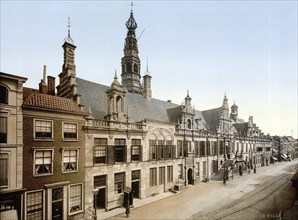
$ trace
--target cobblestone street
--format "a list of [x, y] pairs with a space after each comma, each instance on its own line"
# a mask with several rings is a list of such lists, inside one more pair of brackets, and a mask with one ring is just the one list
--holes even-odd
[[[221, 182], [214, 181], [207, 183], [203, 183], [193, 186], [189, 186], [184, 190], [175, 196], [171, 196], [135, 209], [131, 209], [130, 219], [276, 219], [280, 210], [291, 208], [294, 198], [294, 190], [291, 186], [290, 180], [294, 174], [298, 169], [298, 159], [290, 162], [284, 162], [266, 167], [261, 167], [257, 169], [257, 173], [246, 174], [241, 177], [237, 177], [230, 181], [225, 185]], [[123, 208], [120, 214], [110, 219], [125, 219], [124, 210]]]

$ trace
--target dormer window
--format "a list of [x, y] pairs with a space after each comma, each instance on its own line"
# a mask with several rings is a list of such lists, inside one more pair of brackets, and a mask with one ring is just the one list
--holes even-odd
[[8, 104], [8, 90], [5, 86], [1, 85], [0, 86], [0, 95], [1, 93], [0, 99], [0, 103], [3, 104]]
[[192, 124], [190, 119], [188, 119], [187, 122], [187, 128], [190, 129], [192, 128]]

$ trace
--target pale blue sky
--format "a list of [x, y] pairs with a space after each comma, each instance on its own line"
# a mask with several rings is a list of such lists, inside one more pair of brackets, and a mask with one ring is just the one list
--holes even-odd
[[[179, 105], [184, 99], [188, 90], [196, 109], [203, 110], [220, 107], [226, 91], [230, 106], [235, 102], [239, 108], [239, 116], [247, 121], [249, 116], [253, 114], [255, 123], [266, 133], [284, 135], [293, 135], [297, 137], [297, 1], [134, 1], [134, 16], [138, 24], [137, 37], [145, 29], [139, 41], [139, 54], [142, 64], [142, 73], [146, 72], [146, 60], [148, 56], [152, 81], [153, 97], [164, 100], [170, 99]], [[111, 84], [116, 68], [120, 75], [120, 66], [126, 32], [125, 24], [130, 14], [130, 1], [1, 1], [1, 71], [29, 78], [25, 86], [37, 88], [42, 75], [43, 65], [47, 64], [47, 73], [58, 78], [63, 62], [63, 51], [61, 47], [67, 34], [67, 17], [71, 17], [71, 35], [77, 47], [76, 56], [77, 76], [88, 80], [107, 85]]]

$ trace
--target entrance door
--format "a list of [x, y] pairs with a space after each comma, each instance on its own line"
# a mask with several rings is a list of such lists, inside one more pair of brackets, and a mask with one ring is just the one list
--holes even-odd
[[105, 188], [99, 188], [98, 194], [97, 197], [97, 208], [105, 208], [105, 193], [106, 195], [105, 190]]
[[52, 219], [55, 220], [62, 220], [63, 218], [63, 187], [58, 187], [60, 188], [53, 188], [52, 191]]
[[133, 197], [135, 198], [139, 198], [139, 181], [134, 181], [136, 182], [132, 182]]
[[188, 170], [188, 184], [193, 184], [193, 171], [190, 167]]
[[131, 173], [132, 177], [131, 187], [132, 189], [134, 199], [135, 198], [140, 198], [140, 170], [139, 170], [132, 171], [132, 175]]

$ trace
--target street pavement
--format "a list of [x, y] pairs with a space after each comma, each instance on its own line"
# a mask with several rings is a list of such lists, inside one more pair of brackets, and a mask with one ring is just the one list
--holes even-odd
[[[220, 181], [211, 181], [207, 183], [200, 183], [196, 185], [187, 186], [186, 189], [175, 195], [169, 192], [165, 193], [160, 196], [137, 200], [134, 203], [136, 208], [131, 209], [130, 215], [129, 219], [219, 219], [279, 219], [280, 210], [286, 210], [291, 208], [293, 204], [294, 190], [291, 188], [290, 179], [298, 169], [298, 159], [288, 162], [283, 162], [273, 165], [257, 168], [257, 173], [252, 173], [236, 177], [224, 184]], [[111, 213], [101, 213], [99, 219], [122, 219], [126, 218], [124, 208], [120, 208]]]

